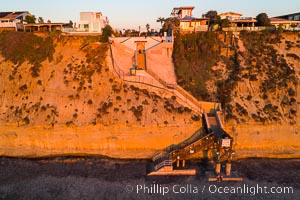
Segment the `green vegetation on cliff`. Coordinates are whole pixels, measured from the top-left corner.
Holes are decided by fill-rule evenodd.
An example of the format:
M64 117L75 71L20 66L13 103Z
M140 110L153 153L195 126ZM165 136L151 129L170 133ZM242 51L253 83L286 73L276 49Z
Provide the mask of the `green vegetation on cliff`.
M19 66L26 61L33 65L30 70L33 77L38 77L40 71L41 63L48 58L49 61L52 61L55 47L53 43L52 37L48 37L44 38L37 36L32 33L14 32L4 32L0 34L0 51L4 58L10 61ZM15 73L14 73L9 77L14 80ZM17 69L13 70L16 71Z
M297 123L297 91L299 66L299 35L295 33L245 32L237 34L218 32L212 32L192 34L177 35L175 41L173 58L175 66L175 71L178 78L178 84L190 92L200 100L215 100L221 102L225 110L226 120L233 120L240 123L252 121L266 123L279 123L286 122L292 125Z
M252 111L251 117L256 121L261 122L276 122L287 121L292 125L296 123L297 110L296 107L296 90L298 83L294 63L288 63L284 54L282 54L277 50L288 52L292 48L287 46L285 49L281 48L285 45L282 43L283 35L279 33L261 32L241 32L241 38L247 50L247 52L241 54L244 65L239 75L241 79L240 81L247 81L259 88L259 97L255 100L263 102L258 105ZM244 101L253 101L251 98ZM275 49L277 46L278 50Z
M198 120L198 115L188 108L183 106L176 98L171 98L171 94L167 95L160 91L136 87L134 83L130 84L126 83L114 76L107 59L109 43L99 43L100 37L86 36L66 36L53 33L30 33L9 32L0 34L0 80L0 123L11 123L17 126L30 126L41 125L51 129L57 126L68 126L103 125L118 124L127 126L133 124L151 125L151 124L167 126L169 125L190 124Z
M40 63L48 58L50 62L53 58L54 49L53 38L49 37L44 38L37 36L32 33L14 32L2 32L0 35L0 50L5 59L9 60L16 64L22 64L25 60L32 64Z
M217 33L213 32L202 32L196 34L176 35L174 46L173 59L175 67L175 72L177 76L178 80L178 84L191 93L196 97L202 100L208 100L208 93L206 88L205 81L210 80L213 71L212 71L211 67L217 63L220 57L217 47L220 43L217 38Z

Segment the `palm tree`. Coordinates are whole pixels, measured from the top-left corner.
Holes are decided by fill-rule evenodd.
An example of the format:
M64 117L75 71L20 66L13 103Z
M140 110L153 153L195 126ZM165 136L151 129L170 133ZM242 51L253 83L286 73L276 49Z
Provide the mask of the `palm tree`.
M150 26L147 22L146 26L147 32L149 32Z
M163 23L164 21L165 23L165 18L161 17L159 17L156 21L156 22L160 22L162 27Z
M38 18L38 23L44 23L44 19L41 17Z

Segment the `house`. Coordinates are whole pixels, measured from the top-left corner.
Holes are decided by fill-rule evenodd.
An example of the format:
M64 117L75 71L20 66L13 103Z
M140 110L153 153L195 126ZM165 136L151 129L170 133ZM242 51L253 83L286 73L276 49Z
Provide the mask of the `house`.
M78 28L77 31L82 32L94 32L101 33L103 28L107 25L109 24L108 18L105 16L103 16L101 12L80 12L80 20L78 24Z
M21 11L17 12L0 12L0 31L6 30L10 30L15 31L23 30L23 21L24 21L26 16L31 14L27 11Z
M296 13L290 14L274 17L275 18L280 18L290 20L299 21L300 19L300 12Z
M191 6L187 6L185 7L177 7L173 8L172 13L171 11L171 16L174 17L178 18L180 23L179 27L181 32L190 32L207 31L208 29L208 19L206 18L199 18L193 17L193 15L192 13L194 9L195 8Z
M59 31L64 32L64 30L70 26L69 23L53 23L50 22L46 23L38 23L24 24L24 32L37 32L35 31L42 32L48 32Z
M276 27L277 28L281 27L282 28L286 30L300 30L300 20L290 20L285 18L281 18L275 17L274 18L270 18L270 21L271 25Z
M296 13L290 14L274 17L269 19L272 25L278 27L276 28L281 27L285 29L292 30L300 30L300 12Z
M257 20L255 18L249 17L244 17L242 14L233 12L225 12L227 13L223 13L219 14L221 20L223 19L227 19L229 21L230 25L230 27L241 27L243 29L244 27L254 27ZM248 28L244 28L246 29Z

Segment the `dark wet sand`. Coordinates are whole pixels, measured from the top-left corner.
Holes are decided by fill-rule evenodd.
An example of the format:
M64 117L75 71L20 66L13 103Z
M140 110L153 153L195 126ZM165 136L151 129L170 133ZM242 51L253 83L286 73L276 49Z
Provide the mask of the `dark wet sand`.
M288 159L244 159L233 162L233 168L240 176L244 178L244 182L216 182L212 183L208 182L204 172L212 167L197 161L193 161L190 165L196 167L198 172L198 176L154 177L145 176L150 168L151 162L147 160L122 160L99 157L63 157L36 159L27 159L0 157L0 199L113 199L293 199L300 199L300 159L286 160ZM250 187L257 187L262 187L293 187L291 192L284 194L280 188L281 194L271 194L269 189L267 194L254 194ZM233 189L239 187L248 188L248 192L244 190L246 194L236 193ZM224 187L230 187L230 192L225 193ZM221 187L220 192L216 192L215 189ZM163 191L169 192L163 195Z

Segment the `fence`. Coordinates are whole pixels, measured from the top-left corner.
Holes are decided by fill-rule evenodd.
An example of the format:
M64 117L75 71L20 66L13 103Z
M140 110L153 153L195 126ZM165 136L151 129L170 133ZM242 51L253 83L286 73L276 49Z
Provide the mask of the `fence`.
M4 23L0 23L0 27L14 27L15 28L16 27L16 23L14 22L2 22Z
M154 167L155 171L156 171L164 167L172 167L172 161L170 160L167 160L163 161L155 166Z
M158 88L164 89L161 84L159 84L156 80L149 77L147 77L139 75L134 75L136 76L122 76L120 77L124 80L123 81L133 82L147 85Z
M255 31L270 30L274 30L277 28L275 27L267 27L261 26L263 27L224 27L223 26L222 31L244 31L242 30L249 31Z

